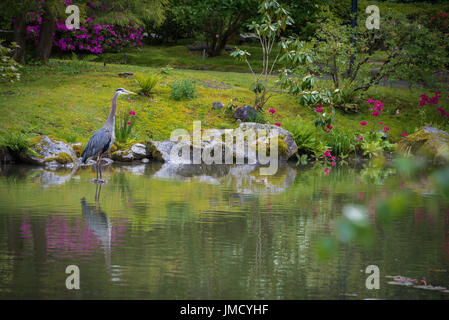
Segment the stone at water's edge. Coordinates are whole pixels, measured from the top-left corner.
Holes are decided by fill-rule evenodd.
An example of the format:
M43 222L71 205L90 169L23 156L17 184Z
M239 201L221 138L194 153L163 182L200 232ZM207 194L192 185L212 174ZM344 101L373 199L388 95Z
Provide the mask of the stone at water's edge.
M444 164L449 163L449 134L446 132L433 127L421 127L418 131L403 138L398 143L397 152L404 154L411 154L425 158L437 164Z
M257 151L259 145L265 144L267 155L270 146L269 139L277 134L278 138L278 159L281 161L286 161L294 155L297 151L297 146L291 133L284 129L273 125L254 123L241 123L238 129L244 132L248 130L261 131L265 131L267 135L259 136L256 145L248 145L246 138L244 141L244 147L243 154L239 154L234 141L233 148L231 151L234 158L241 157L247 162L248 156L248 149L252 148ZM175 142L168 140L163 141L153 141L149 142L148 146L153 160L165 162L177 162L169 157ZM200 150L200 154L209 153L217 143L221 143L221 151L226 148L225 142L226 138L222 138L226 131L223 129L221 130L217 130L216 132L221 135L221 142L212 139L210 140L203 138L198 144ZM193 150L196 148L196 144L192 144L191 140L187 142L187 146L190 151L190 161L192 161ZM237 133L236 129L231 130L230 134L235 137ZM259 157L257 157L255 165L259 162ZM223 150L223 156L225 153Z
M119 150L112 152L111 158L115 161L120 162L131 162L137 160L141 160L147 158L149 155L146 148L144 144L139 143L135 143L137 144L132 145L130 149L123 150Z
M14 159L7 149L5 148L1 148L0 146L0 163L10 163L14 161Z
M80 162L75 152L71 146L64 142L55 138L51 138L47 136L41 136L35 138L30 148L22 153L19 157L21 161L32 164L54 167L58 167L63 166L68 167L72 167Z

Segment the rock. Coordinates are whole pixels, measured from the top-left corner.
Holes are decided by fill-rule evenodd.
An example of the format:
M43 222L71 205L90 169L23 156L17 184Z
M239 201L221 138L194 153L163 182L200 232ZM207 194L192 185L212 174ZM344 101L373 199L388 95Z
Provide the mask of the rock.
M236 163L235 159L243 159L245 163L258 164L260 159L258 156L250 162L248 155L251 147L257 154L259 145L265 144L266 148L266 155L269 155L270 140L277 135L278 143L278 160L285 161L294 155L297 151L297 146L291 133L284 129L273 125L253 123L242 123L237 129L229 130L221 129L214 132L215 137L205 137L204 132L200 141L194 143L191 138L186 140L184 139L179 142L173 142L169 140L150 142L148 148L151 152L151 155L154 160L181 164L193 163L193 155L197 150L198 154L202 155L202 163L204 163L204 155L209 155L212 159L214 150L220 150L222 155L221 159L223 164L227 162L226 154L231 155L231 159L232 163ZM254 129L254 133L264 131L265 135L261 135L253 142L249 142L246 137L243 141L243 148L237 148L236 137L239 131L244 135ZM226 144L226 137L225 133L229 133L231 144ZM181 158L182 154L182 150L187 150L190 154ZM174 159L171 158L172 148L176 146ZM178 157L176 157L176 151L178 151Z
M224 104L221 102L215 101L217 102L213 102L212 104L212 108L215 109L220 109L224 107Z
M412 154L416 156L422 157L435 163L436 164L442 164L449 163L449 134L446 132L433 127L421 127L418 131L403 138L398 142L397 151L403 154Z
M7 148L1 148L0 146L0 163L10 163L14 161L14 159L12 155L9 152Z
M170 152L175 143L169 140L166 140L162 141L150 141L148 145L149 151L150 149L152 159L159 161L166 162L170 161Z
M134 160L140 160L147 157L148 156L146 147L145 145L140 143L136 143L131 147L131 151L133 155Z
M62 166L67 167L72 167L80 162L75 152L71 146L63 141L53 137L44 136L40 136L33 139L31 147L18 156L23 162L50 167L58 167Z
M132 152L129 150L118 150L116 151L111 154L112 160L119 162L131 162L134 160L134 156Z
M148 158L144 158L140 161L143 163L149 163L149 159Z
M241 120L243 122L247 122L249 121L256 116L257 112L253 107L246 105L244 106L239 108L235 110L233 117L237 120Z
M128 77L134 75L134 73L132 72L122 72L117 75L120 77Z
M81 157L83 151L82 144L80 143L71 143L70 145L74 151L76 155L78 158Z

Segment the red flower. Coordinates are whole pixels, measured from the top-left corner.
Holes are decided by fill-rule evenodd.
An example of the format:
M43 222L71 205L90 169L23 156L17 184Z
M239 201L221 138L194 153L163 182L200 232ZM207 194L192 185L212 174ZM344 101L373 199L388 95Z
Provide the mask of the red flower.
M323 109L319 108L318 107L315 111L318 113L324 112L323 111Z
M127 122L127 125L131 125L131 122Z
M325 175L328 175L330 171L330 169L328 168L324 168L323 172L324 172Z
M378 116L380 113L377 111L373 111L372 114L372 116Z
M391 128L388 127L384 127L384 131L386 132Z
M334 160L336 160L336 156L332 156L332 160L336 161Z
M270 110L269 108L269 113L274 114L276 111L275 110L271 108Z
M366 121L362 121L359 123L363 126L364 126L368 123Z
M379 125L383 125L383 122L379 122Z
M327 149L324 153L324 156L327 157L331 156L331 152L328 150Z
M282 125L279 123L275 123L273 124L279 127Z
M409 133L402 133L402 137L403 135L404 137L409 135L407 134Z
M336 164L336 163L334 160L331 164L333 168Z
M363 137L357 137L357 139L361 140L362 141L363 141Z
M136 112L131 110L129 113L131 116L135 116L136 114Z

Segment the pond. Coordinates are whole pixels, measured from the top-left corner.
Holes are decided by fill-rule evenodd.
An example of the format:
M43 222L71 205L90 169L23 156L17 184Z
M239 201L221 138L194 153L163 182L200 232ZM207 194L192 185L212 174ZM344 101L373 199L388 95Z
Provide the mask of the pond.
M421 279L435 286L449 287L449 205L430 189L426 181L404 183L391 167L378 168L368 164L335 168L326 174L321 167L296 167L293 163L282 166L274 176L260 176L255 166L176 166L165 164L112 165L103 170L108 182L100 187L89 181L96 176L93 168L51 170L19 165L0 167L0 298L75 299L391 299L448 299L448 292L389 284L392 275ZM336 253L323 260L316 251L316 243L324 236L331 236L346 204L358 204L368 207L370 222L375 231L375 241L369 246L355 243L339 244ZM403 217L385 225L377 221L375 206L376 200L403 189L409 190L417 200ZM80 290L66 289L66 268L74 264L80 269ZM365 271L368 265L377 265L380 271L380 289L366 289L365 282L369 275Z

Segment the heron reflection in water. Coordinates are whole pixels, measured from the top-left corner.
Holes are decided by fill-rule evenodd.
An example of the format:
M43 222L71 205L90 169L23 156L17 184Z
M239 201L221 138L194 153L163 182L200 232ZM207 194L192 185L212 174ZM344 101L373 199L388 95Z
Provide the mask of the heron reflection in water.
M111 256L111 242L112 226L108 216L101 208L98 201L101 190L101 184L97 184L97 189L95 199L95 204L88 203L84 197L81 200L82 215L87 224L88 228L97 238L101 243L104 249L106 265L108 270L110 270Z

